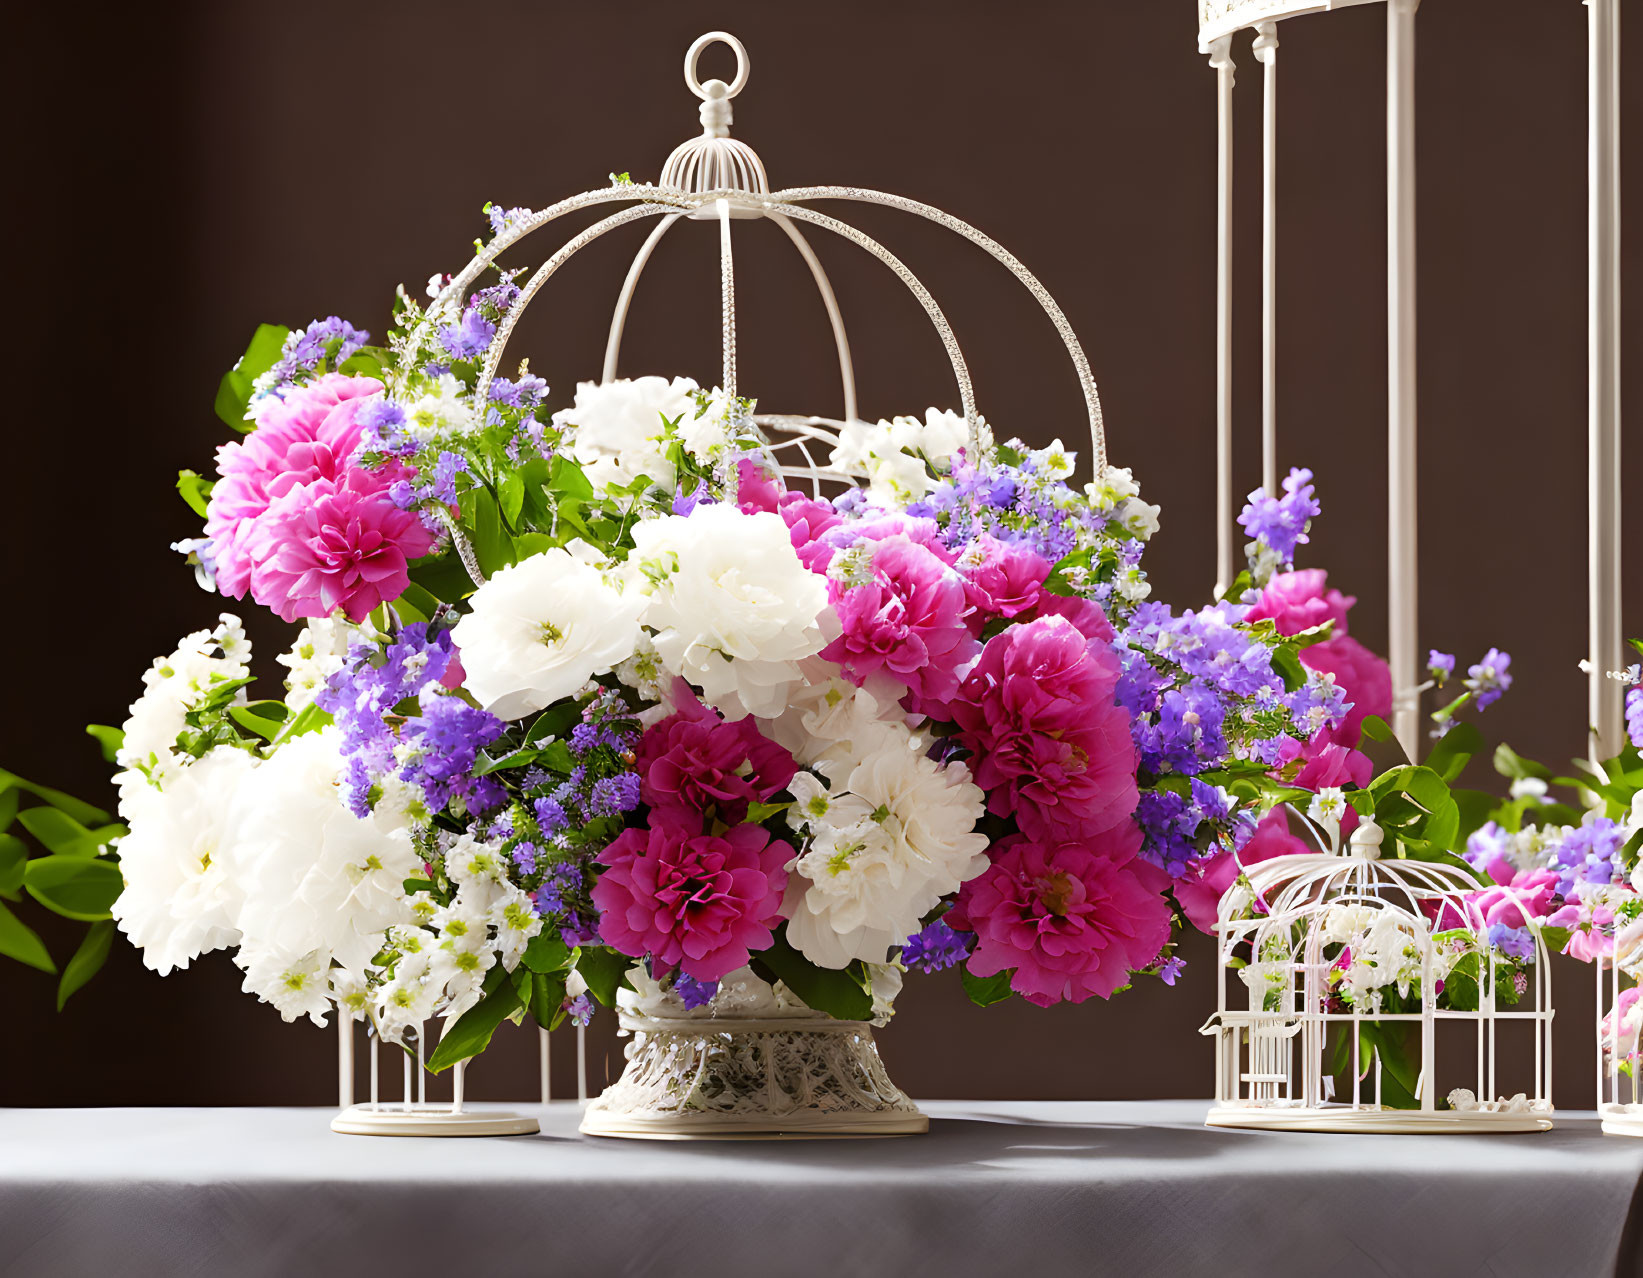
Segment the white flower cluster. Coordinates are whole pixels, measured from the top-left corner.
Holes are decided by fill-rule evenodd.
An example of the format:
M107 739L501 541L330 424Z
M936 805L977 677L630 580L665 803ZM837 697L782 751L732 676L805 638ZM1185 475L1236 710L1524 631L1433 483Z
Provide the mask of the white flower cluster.
M885 965L889 951L920 929L923 918L943 897L988 868L987 839L973 828L985 809L985 797L962 762L939 764L925 754L926 743L898 722L888 721L870 694L835 677L811 687L776 737L802 735L795 755L820 773L798 772L789 788L795 799L788 822L804 839L801 853L790 862L788 887L783 903L791 943L819 966L841 969L854 959Z
M961 414L929 408L923 422L908 415L872 424L855 420L844 425L830 459L833 469L868 479L868 497L875 503L889 507L902 506L922 499L936 482L931 470L945 471L946 464L968 441L969 430ZM984 444L991 441L984 420L978 419Z
M510 882L499 852L469 835L463 835L445 852L445 869L457 891L451 905L440 909L427 893L419 893L408 902L419 926L396 926L387 935L389 978L373 991L378 1029L387 1041L402 1041L405 1031L436 1013L453 1020L479 1001L486 975L498 962L509 973L518 966L531 939L541 931L542 923L525 892Z
M692 378L647 376L636 379L621 379L607 383L579 382L572 406L555 413L551 421L564 435L568 452L595 487L628 486L642 475L665 489L675 485L676 471L666 455L671 438L667 423L676 423L681 427L697 418L699 386Z
M1141 500L1139 486L1130 469L1108 466L1098 481L1087 484L1084 490L1093 510L1107 516L1110 522L1117 524L1131 537L1144 541L1149 540L1159 529L1160 507Z
M699 507L690 517L669 515L642 521L632 530L635 548L621 574L583 543L534 555L493 575L475 594L452 635L463 656L467 688L494 714L514 720L579 691L592 677L620 669L630 683L660 694L661 673L686 676L727 717L777 716L804 679L798 663L820 651L837 631L824 580L802 565L779 515L744 513L731 505Z
M251 647L239 618L224 612L216 629L190 633L169 656L157 658L143 676L145 691L130 707L117 760L120 771L115 778L121 794L121 812L129 824L128 798L147 785L163 789L174 779L184 761L176 752L177 739L187 728L187 715L200 709L231 685L248 679ZM235 691L233 701L244 703L243 690Z
M1422 950L1413 924L1396 910L1359 904L1336 904L1325 911L1319 930L1322 944L1340 943L1350 950L1350 961L1342 968L1337 988L1345 1000L1359 1011L1379 1011L1387 989L1395 987L1401 997L1407 997L1412 986L1421 977ZM1442 980L1462 951L1439 946L1433 952L1434 980Z
M286 704L293 714L307 707L331 677L343 668L352 638L363 631L339 613L334 617L308 620L290 649L275 659L289 671L285 683L287 690Z
M343 982L359 982L390 927L411 920L401 884L421 866L407 833L386 831L370 818L356 818L340 801L337 785L341 764L335 728L293 738L263 761L240 747L223 745L176 772L163 789L136 792L126 813L132 830L119 846L125 888L111 911L119 926L144 953L145 963L163 974L211 950L238 944L235 960L245 972L244 988L273 1003L287 1021L304 1014L321 1023L330 1002L332 965L341 966Z

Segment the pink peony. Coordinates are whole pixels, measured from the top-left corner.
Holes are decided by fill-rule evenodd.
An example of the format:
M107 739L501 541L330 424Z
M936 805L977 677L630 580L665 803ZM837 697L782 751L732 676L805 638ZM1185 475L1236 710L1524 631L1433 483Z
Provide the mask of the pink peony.
M1557 872L1546 868L1518 872L1507 885L1496 885L1472 895L1471 900L1481 914L1486 926L1500 924L1514 929L1527 926L1524 909L1534 921L1544 921L1551 912L1559 877Z
M641 795L645 803L677 824L703 829L709 809L719 821L734 826L744 821L750 802L766 801L789 785L797 769L791 753L759 732L752 717L726 723L718 711L701 703L682 679L676 681L673 696L676 712L647 729L639 742L636 766L641 776Z
M1097 839L1049 846L1015 835L999 844L1002 854L986 872L965 884L946 919L952 927L975 932L977 941L967 969L980 978L1013 969L1010 987L1030 1002L1043 1007L1064 1000L1081 1002L1096 994L1105 999L1128 981L1129 973L1150 966L1170 936L1171 910L1161 891L1168 877L1145 861L1110 855Z
M1350 636L1341 636L1301 650L1300 657L1303 664L1322 673L1333 674L1352 706L1342 723L1331 729L1322 729L1314 743L1330 742L1354 748L1362 738L1362 725L1365 717L1372 714L1384 718L1391 714L1392 688L1389 668L1383 660Z
M1034 606L1042 593L1042 584L1049 574L1052 564L1030 548L1003 542L985 534L968 547L958 563L973 610L970 621L978 634L987 621L996 617L1013 618Z
M1213 931L1221 898L1238 877L1241 869L1281 855L1304 855L1316 850L1290 832L1287 809L1280 807L1272 810L1259 822L1254 833L1238 852L1223 851L1205 860L1193 878L1175 881L1175 895L1191 925L1206 933Z
M249 547L255 522L274 502L291 490L321 479L341 484L351 472L350 459L360 441L361 429L356 420L359 408L384 389L382 383L372 378L353 378L332 374L309 386L291 391L283 401L269 395L259 402L256 428L247 438L222 445L217 452L219 478L207 507L206 534L212 539L218 588L223 594L243 599L255 566ZM397 464L375 473L371 482L381 490L408 473Z
M824 572L834 552L834 547L820 540L824 533L843 522L843 516L829 503L786 488L779 476L749 458L738 460L738 506L745 514L777 512L788 526L792 545L807 568L819 573Z
M901 534L894 534L873 545L869 581L855 586L829 579L829 594L843 631L822 653L858 684L878 683L885 675L906 686L921 701L945 702L958 688L958 671L979 648L967 624L968 605L963 579L929 549Z
M794 850L757 825L733 825L721 835L702 834L664 820L645 829L627 828L597 859L607 867L592 888L592 900L600 912L599 940L634 958L653 957L658 971L679 967L697 981L716 981L747 963L751 952L770 946L787 877L784 865Z
M781 477L750 458L742 458L737 463L738 480L737 491L737 505L745 514L776 512L787 491Z
M1117 633L1100 607L1091 601L1075 596L1064 596L1046 591L1040 593L1034 611L1035 617L1060 616L1071 622L1087 640L1096 640L1104 644L1111 644Z
M950 565L955 562L957 555L947 547L936 521L930 518L902 513L879 511L852 522L841 521L826 532L823 539L836 550L844 549L861 541L879 542L897 536L904 537L928 550L943 562Z
M1114 702L1120 662L1110 646L1086 640L1065 618L1047 617L1010 627L988 641L953 702L951 712L959 727L958 740L972 752L975 780L989 794L989 807L997 815L1014 815L1024 831L1046 841L1076 840L1112 829L1130 817L1137 805L1136 756L1126 713Z
M359 472L354 472L341 484L323 478L284 493L253 525L247 548L254 566L249 584L253 598L287 620L327 616L340 607L353 622L362 621L372 609L401 595L409 584L408 561L428 553L435 539L415 513L403 511L368 483L362 489Z
M1245 615L1248 622L1266 619L1274 620L1279 635L1294 635L1328 622L1333 622L1332 639L1347 634L1347 613L1356 601L1355 597L1343 596L1337 589L1327 589L1327 571L1320 569L1307 569L1274 575L1257 602Z

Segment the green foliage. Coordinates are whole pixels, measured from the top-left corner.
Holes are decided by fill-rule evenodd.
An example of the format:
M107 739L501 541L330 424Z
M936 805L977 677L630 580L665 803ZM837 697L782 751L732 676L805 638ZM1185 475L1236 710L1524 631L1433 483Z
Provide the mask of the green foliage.
M989 977L979 977L972 974L966 965L961 970L961 977L964 988L972 1003L982 1008L1007 999L1013 994L1010 983L1014 972L1010 970L1002 971Z
M118 753L123 744L124 738L123 730L106 725L91 724L86 726L85 730L99 745L105 763L116 763Z
M109 953L113 937L114 925L111 920L103 920L93 924L65 968L58 987L57 1008L60 1012L68 998L88 982L103 966Z
M217 416L236 431L247 433L251 428L246 419L246 412L255 380L278 362L284 342L291 332L287 327L264 324L257 328L245 352L230 371L224 375L219 385L214 406Z
M57 969L40 937L4 905L0 905L0 956L7 957L50 974L55 974Z
M25 868L24 889L37 901L51 910L66 917L83 921L95 921L108 918L110 908L122 889L122 879L118 866L111 860L78 855L53 854L29 860Z
M587 984L589 991L598 1002L606 1007L615 1007L617 990L624 986L627 969L635 962L632 958L602 946L578 947L575 956L575 969Z
M531 976L529 972L508 973L499 965L492 968L485 978L483 997L445 1030L435 1050L426 1063L430 1071L438 1073L483 1051L488 1045L497 1027L525 1005L521 990Z
M872 1001L865 966L858 959L843 970L821 968L802 955L787 941L785 924L776 931L771 947L753 956L755 970L772 984L779 979L809 1007L841 1020L869 1020L872 1014Z
M179 471L176 487L183 499L200 518L204 519L207 514L207 504L215 482L206 479L193 470L185 469Z

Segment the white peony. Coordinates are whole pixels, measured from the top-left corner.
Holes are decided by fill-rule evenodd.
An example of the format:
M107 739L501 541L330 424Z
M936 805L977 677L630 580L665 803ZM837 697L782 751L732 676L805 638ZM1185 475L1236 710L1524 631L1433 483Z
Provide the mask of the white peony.
M988 868L987 839L973 829L985 809L985 796L962 763L937 764L923 753L922 742L900 727L879 724L877 744L856 762L843 760L824 766L832 783L823 796L817 784L794 779L794 823L805 820L809 838L805 851L788 865L790 876L781 912L789 919L788 939L821 967L841 968L854 959L884 964L888 950L919 930L923 916L944 896Z
M412 918L402 881L420 871L421 861L405 832L386 833L369 818L357 818L342 805L337 786L340 765L337 730L329 728L288 741L241 785L236 808L242 832L234 867L245 896L239 919L243 939L237 960L247 973L247 988L273 1002L290 1019L274 988L318 952L326 969L333 959L349 970L363 970L383 946L385 930Z
M805 682L791 691L788 702L780 716L764 726L767 735L789 750L802 765L815 766L824 761L859 757L879 735L877 725L884 723L902 724L905 718L896 703L883 701L844 677L839 667L821 657L812 657L799 664Z
M819 652L837 632L837 619L828 603L826 581L803 566L792 546L786 524L774 513L747 514L725 503L697 507L688 517L668 516L638 523L629 567L648 581L650 596L640 619L655 633L654 644L664 668L700 687L703 699L734 719L750 714L771 718L785 710L790 691L804 680L798 662Z
M121 931L143 952L144 963L163 975L205 953L233 944L240 937L238 923L243 890L233 868L244 825L235 801L238 790L258 764L253 755L237 747L221 745L187 767L178 769L163 792L144 785L121 801L131 829L120 843L120 870L126 886L110 910Z
M289 671L285 684L287 691L286 703L294 714L311 703L333 674L341 670L346 660L351 639L362 631L339 614L333 617L310 619L299 633L290 650L275 659Z
M574 693L594 676L606 673L632 656L641 637L637 618L646 601L638 590L620 591L611 586L599 569L558 547L499 570L470 599L470 611L452 631L466 673L465 686L489 711L506 719L519 719Z
M697 410L694 395L700 388L692 379L648 376L632 380L623 379L607 383L579 382L573 405L554 414L553 424L569 436L569 453L596 487L626 486L642 475L663 488L673 487L676 472L666 456L667 422L692 420Z

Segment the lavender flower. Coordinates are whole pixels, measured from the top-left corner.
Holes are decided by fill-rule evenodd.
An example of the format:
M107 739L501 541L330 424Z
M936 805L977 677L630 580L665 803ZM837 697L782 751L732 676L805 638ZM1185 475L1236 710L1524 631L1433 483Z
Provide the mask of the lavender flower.
M1478 710L1482 711L1499 700L1512 683L1512 677L1509 671L1510 655L1492 647L1478 664L1469 667L1465 686L1476 694L1475 701Z
M1279 565L1287 566L1293 563L1296 546L1308 542L1307 530L1311 519L1319 514L1321 509L1312 485L1312 472L1307 469L1292 469L1282 484L1282 496L1274 496L1260 489L1250 492L1247 504L1238 519L1258 548L1265 551Z
M1429 651L1428 662L1428 671L1438 686L1443 686L1454 673L1456 665L1456 658L1451 654L1444 653L1433 648Z
M942 919L935 919L920 932L905 940L901 953L901 961L907 968L925 972L936 972L958 965L967 959L974 934L957 932Z
M590 1023L595 1013L595 1004L585 992L568 999L562 1005L562 1009L570 1020L576 1025L584 1027Z
M687 1009L693 1009L706 1005L718 993L718 983L714 981L699 981L680 970L675 976L673 990Z
M1627 691L1625 698L1625 715L1629 739L1634 746L1643 749L1643 689L1635 687Z
M495 336L496 325L486 318L477 307L470 306L465 312L457 325L441 327L438 334L441 345L456 359L472 359L484 353Z

